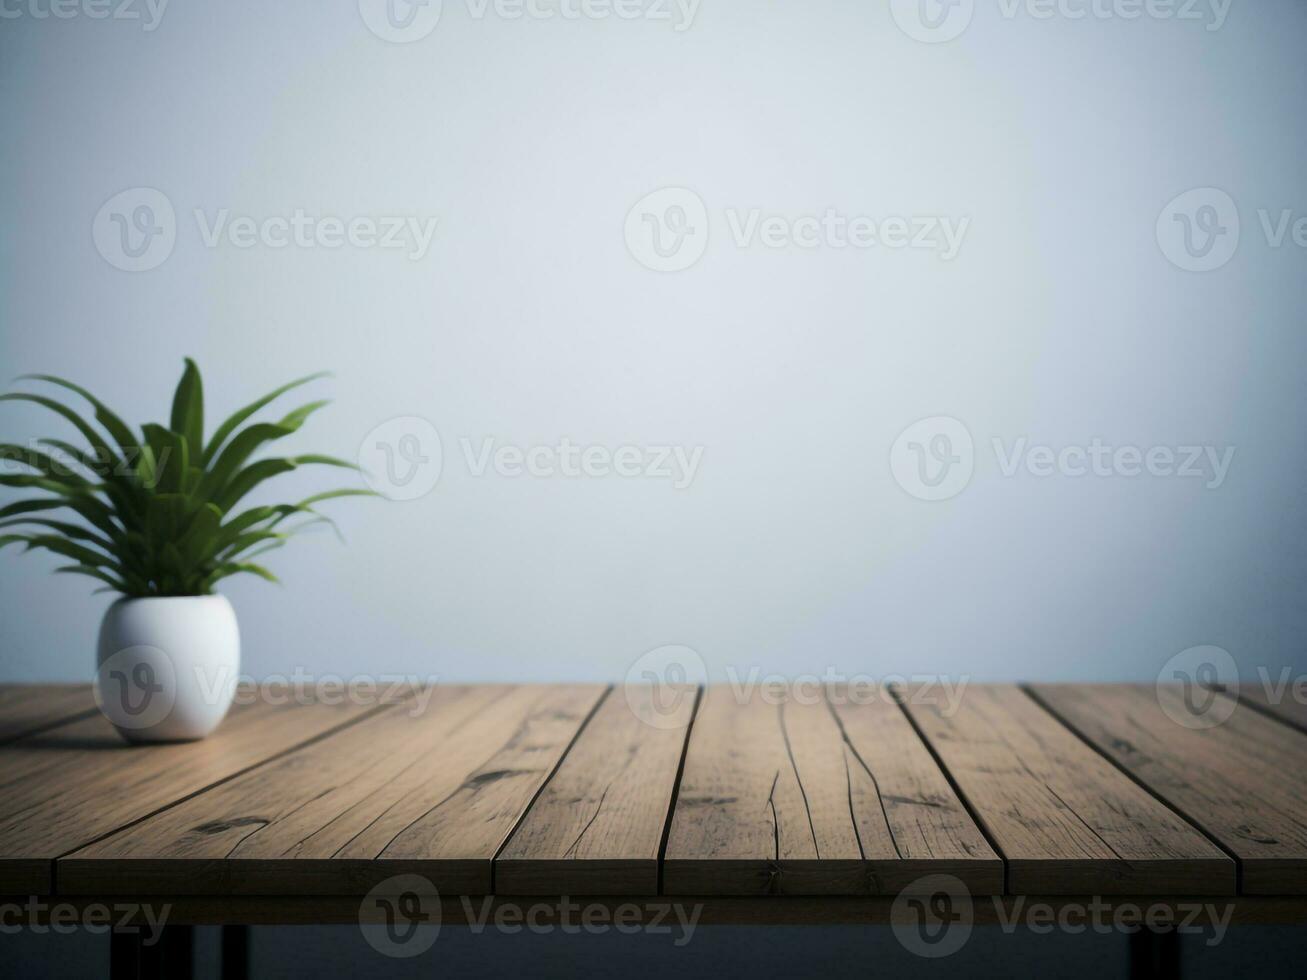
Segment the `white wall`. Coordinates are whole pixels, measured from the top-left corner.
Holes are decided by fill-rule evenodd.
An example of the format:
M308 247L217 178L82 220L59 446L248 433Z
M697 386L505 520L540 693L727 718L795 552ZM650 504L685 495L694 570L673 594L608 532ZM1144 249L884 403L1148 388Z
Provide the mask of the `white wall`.
M0 372L50 371L83 381L133 420L163 419L184 354L202 362L212 413L231 410L286 379L325 366L335 404L298 437L298 447L353 456L368 432L397 415L427 418L443 439L444 468L435 490L413 502L343 501L335 507L349 544L312 536L270 561L287 586L233 581L250 672L410 671L456 679L620 678L644 650L686 643L721 671L943 671L983 678L1152 678L1166 658L1197 643L1226 647L1245 669L1307 669L1304 518L1307 247L1267 242L1257 210L1307 216L1307 3L1235 0L1220 26L1204 0L1201 20L1040 17L981 0L966 31L946 44L914 41L880 2L701 0L687 29L655 19L508 19L453 0L421 41L387 44L368 29L356 2L169 2L158 22L42 17L47 0L5 0L0 36ZM0 553L0 680L88 679L95 627L107 601L82 580L46 575L54 561ZM704 447L694 482L678 490L666 479L473 476L458 440L557 445ZM207 246L194 214L289 218L299 208L312 215L437 218L430 249L416 261L395 249ZM969 219L956 258L923 249L737 246L730 216L821 214ZM1107 445L1235 447L1224 482L1161 476L1004 476L991 441L1085 447L1097 436ZM684 272L650 272L623 241L626 214L645 194L668 185L693 189L708 209L707 252ZM895 482L890 446L910 422L935 415L960 419L975 440L975 475L952 499L924 503ZM1158 247L1157 219L1176 194L1208 185L1230 193L1242 222L1238 251L1214 272L1183 271ZM123 272L102 257L91 232L98 210L120 190L158 189L176 210L176 246L155 269ZM0 404L0 434L15 442L53 431L38 409ZM285 496L317 484L294 477Z

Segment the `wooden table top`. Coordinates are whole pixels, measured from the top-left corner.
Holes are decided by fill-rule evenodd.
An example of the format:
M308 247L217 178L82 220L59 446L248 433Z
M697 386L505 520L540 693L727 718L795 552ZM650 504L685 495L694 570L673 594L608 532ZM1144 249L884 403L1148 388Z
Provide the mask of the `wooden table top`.
M778 895L848 900L892 897L926 875L950 875L976 896L1247 896L1307 908L1307 732L1299 715L1245 697L1222 724L1207 727L1180 691L1145 685L970 685L954 703L914 690L776 692L590 685L440 686L396 703L322 703L327 699L241 698L216 734L201 742L129 747L97 712L87 688L0 686L0 895L167 896L214 904L358 896L395 874L422 874L445 896L691 896L776 902Z

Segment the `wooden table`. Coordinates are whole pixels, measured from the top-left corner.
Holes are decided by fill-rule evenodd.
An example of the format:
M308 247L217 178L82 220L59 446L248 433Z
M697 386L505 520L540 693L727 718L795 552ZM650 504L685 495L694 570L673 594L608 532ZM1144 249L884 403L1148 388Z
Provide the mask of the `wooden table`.
M892 918L895 897L928 876L947 876L973 899L976 922L991 921L1020 896L1051 896L1053 906L1101 896L1106 903L1145 900L1172 906L1197 898L1227 902L1236 922L1307 922L1307 732L1302 715L1245 697L1223 723L1208 728L1180 689L1116 685L970 685L954 705L930 689L860 690L606 687L602 685L444 686L392 703L243 697L214 736L197 743L129 747L108 727L85 688L0 687L0 895L37 896L70 903L154 898L174 904L173 923L356 922L361 897L398 874L419 874L438 890L447 923L467 913L463 896L562 901L564 896L589 896L612 905L663 896L701 902L703 922L885 922Z

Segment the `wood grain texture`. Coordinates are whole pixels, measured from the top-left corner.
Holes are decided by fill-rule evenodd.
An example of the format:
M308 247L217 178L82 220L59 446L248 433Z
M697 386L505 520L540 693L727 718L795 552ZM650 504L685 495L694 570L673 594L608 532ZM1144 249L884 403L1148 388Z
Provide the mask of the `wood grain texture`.
M685 739L692 698L652 726L641 723L638 689L609 691L600 686L438 687L429 702L373 707L257 703L236 707L215 736L198 743L128 747L96 712L0 745L0 894L155 895L237 903L270 896L356 896L394 873L424 873L445 893L653 895L658 891L658 851L664 832L663 892L765 902L771 895L889 897L924 874L953 873L977 896L1003 890L1002 864L985 835L1007 860L1008 892L1032 895L1211 897L1234 894L1236 862L1204 832L1238 857L1246 894L1307 896L1307 736L1260 709L1241 705L1221 726L1203 729L1174 721L1187 707L1177 690L1109 685L967 686L959 704L897 703L836 690L767 702L760 687L742 704L730 687L707 688Z
M1001 889L1001 865L896 705L882 699L860 704L836 704L837 695L787 697L773 704L760 687L745 701L728 686L707 688L692 732L665 855L664 890L667 894L740 895L777 894L891 894L923 874L943 871L956 874L982 893Z
M696 699L694 688L683 689L664 707L657 706L654 698L662 692L647 686L630 686L608 697L547 785L495 863L495 891L508 895L569 894L601 895L658 893L659 852Z
M0 745L78 718L86 717L98 711L91 685L55 684L25 685L0 684Z
M1199 727L1218 715L1188 701L1179 685L1039 685L1031 689L1048 707L1147 787L1204 830L1238 858L1242 872L1242 890L1249 894L1307 894L1307 735L1240 704L1225 721L1212 727Z
M491 862L606 691L602 686L438 687L421 713L401 706L370 717L342 733L284 757L60 860L60 887L71 893L279 894L288 893L361 894L386 877L402 872L425 875L446 894L481 894L491 890Z
M1017 687L971 685L952 715L938 704L904 703L1008 864L1008 892L1016 894L1233 894L1235 887L1235 863L1192 826L1146 792Z
M128 746L100 713L53 728L0 747L0 893L49 893L53 859L287 750L358 718L369 709L354 706L310 704L280 706L258 702L234 706L216 733L199 742Z
M1264 682L1249 682L1239 685L1238 698L1269 715L1302 731L1307 733L1307 693L1300 684L1280 678L1269 678Z
M852 801L860 840L872 874L882 878L887 890L896 889L905 878L931 874L950 874L960 879L973 894L1000 894L1004 884L1003 864L898 705L884 694L867 703L838 702L832 705L844 737Z

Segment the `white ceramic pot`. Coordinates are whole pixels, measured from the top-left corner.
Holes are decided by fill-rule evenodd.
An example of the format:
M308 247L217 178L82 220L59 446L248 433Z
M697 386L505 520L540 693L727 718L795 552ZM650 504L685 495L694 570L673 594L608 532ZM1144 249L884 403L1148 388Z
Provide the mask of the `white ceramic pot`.
M117 601L107 610L101 626L98 645L96 698L103 712L125 738L134 742L184 741L204 738L218 726L233 701L239 669L239 632L235 612L225 596L214 595L187 597L127 598Z

